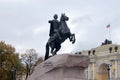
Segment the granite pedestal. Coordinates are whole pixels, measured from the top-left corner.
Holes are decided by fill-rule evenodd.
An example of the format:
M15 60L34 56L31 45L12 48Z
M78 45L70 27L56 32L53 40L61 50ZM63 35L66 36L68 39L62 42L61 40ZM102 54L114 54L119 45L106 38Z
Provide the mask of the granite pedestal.
M56 55L50 58L37 66L34 71L32 75L29 76L27 80L87 80L87 78L85 76L84 71L88 66L90 62L90 60L88 56L73 54L59 54L61 55Z

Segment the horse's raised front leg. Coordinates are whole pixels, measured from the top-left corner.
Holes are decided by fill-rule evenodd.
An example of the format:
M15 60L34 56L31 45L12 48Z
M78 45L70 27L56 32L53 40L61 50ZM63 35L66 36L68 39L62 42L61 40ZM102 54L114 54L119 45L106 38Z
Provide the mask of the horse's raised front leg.
M75 35L76 34L72 34L73 38L72 36L72 44L74 44L76 40Z
M75 34L71 34L69 37L70 43L72 40L73 45L75 43L76 39L75 38Z

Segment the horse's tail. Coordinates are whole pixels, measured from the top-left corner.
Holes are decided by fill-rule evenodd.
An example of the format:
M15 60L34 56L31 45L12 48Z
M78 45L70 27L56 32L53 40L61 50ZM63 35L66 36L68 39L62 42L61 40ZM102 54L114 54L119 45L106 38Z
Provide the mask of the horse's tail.
M48 59L49 57L49 44L47 42L46 47L46 51L44 60Z

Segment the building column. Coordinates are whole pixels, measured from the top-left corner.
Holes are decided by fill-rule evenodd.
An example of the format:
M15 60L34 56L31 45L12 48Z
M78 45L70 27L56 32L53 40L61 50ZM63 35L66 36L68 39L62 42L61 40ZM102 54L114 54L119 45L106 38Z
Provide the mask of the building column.
M117 65L117 60L115 60L115 79L119 78L118 77L117 69L118 70L117 68L118 64Z
M110 80L112 80L112 74L111 65L109 65L110 71L109 72L110 76Z
M90 80L90 64L88 67L88 80Z
M92 76L92 80L95 80L95 74L94 70L95 66L95 62L92 62L92 71L93 69Z

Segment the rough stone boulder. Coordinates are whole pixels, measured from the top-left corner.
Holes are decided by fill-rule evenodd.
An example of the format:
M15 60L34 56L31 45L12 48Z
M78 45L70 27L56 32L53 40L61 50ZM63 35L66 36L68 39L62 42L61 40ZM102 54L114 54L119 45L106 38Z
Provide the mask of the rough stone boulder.
M36 67L32 75L29 76L27 80L86 80L86 78L84 72L85 68L87 68L90 62L90 60L88 56L73 54L59 54L61 55L56 55L50 58L42 63Z

